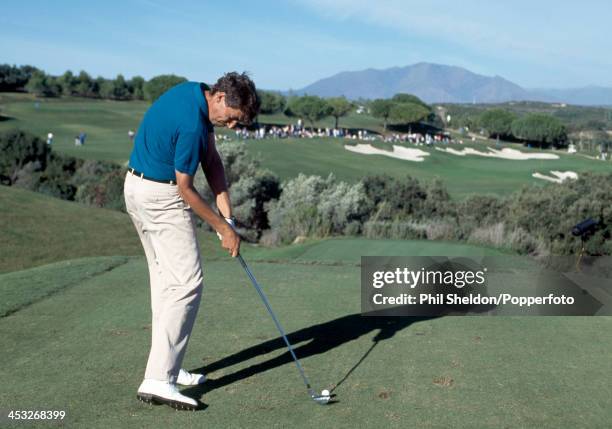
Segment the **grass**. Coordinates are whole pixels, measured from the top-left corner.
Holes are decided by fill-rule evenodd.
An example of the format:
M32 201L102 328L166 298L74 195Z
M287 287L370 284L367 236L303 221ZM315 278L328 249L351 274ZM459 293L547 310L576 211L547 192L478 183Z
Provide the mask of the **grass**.
M400 177L409 174L424 180L438 178L444 182L454 197L462 198L472 194L485 194L506 195L527 184L544 185L543 181L534 178L530 175L535 172L547 173L551 170L569 170L581 173L588 171L601 172L612 172L612 164L560 153L560 160L548 161L535 160L527 161L514 161L484 158L473 156L462 157L427 149L432 154L422 163L399 160L377 155L364 155L348 152L343 147L348 141L331 139L289 139L279 140L248 140L247 147L252 154L260 157L263 167L270 169L284 179L295 177L299 172L326 176L331 172L340 180L354 182L369 174L385 173ZM147 102L122 102L73 98L50 99L40 100L38 109L33 96L22 94L0 94L0 102L3 114L14 119L0 122L0 131L16 127L25 129L43 137L51 130L55 135L54 150L84 158L112 160L123 165L127 162L132 146L127 136L128 129L136 130L143 115L148 106ZM366 115L351 114L341 120L341 127L379 129L381 122ZM287 123L296 121L281 114L259 116L263 123ZM82 147L74 147L74 136L81 131L88 133L87 143ZM475 143L468 142L464 145L486 150L487 143L494 148L495 141L479 141ZM319 127L331 126L333 118L328 118L315 126ZM381 147L390 148L390 144L376 144ZM525 148L506 144L507 147Z
M339 402L320 408L308 398L298 374L268 316L239 264L227 257L212 234L202 234L205 285L202 303L184 363L186 369L207 372L209 380L203 387L183 389L206 404L204 410L182 414L165 407L146 406L134 397L143 374L151 335L147 265L142 255L133 226L125 214L82 206L17 189L0 187L2 258L5 270L62 259L66 260L0 275L0 353L2 386L0 398L1 409L43 409L67 411L65 427L85 428L198 427L423 427L427 428L520 427L606 427L612 416L612 388L606 375L612 371L612 343L608 340L612 317L509 317L365 318L360 316L360 270L357 265L361 255L389 255L506 256L493 249L452 243L349 238L310 241L297 245L273 249L245 245L243 253L285 327L316 389L333 388ZM2 427L23 427L23 423L10 424L2 420ZM520 270L508 274L520 284Z
M58 261L94 256L116 256L143 255L143 250L133 225L128 215L114 210L98 209L14 187L0 186L0 262L0 273L19 270ZM217 257L223 253L217 248L214 234L201 232L199 238L201 243L215 242L215 246L203 246L203 255Z
M77 284L87 279L109 271L128 261L127 257L108 257L85 258L58 262L40 267L5 274L0 285L0 294L3 298L0 304L0 317L6 316L22 308L32 304L63 289Z
M413 162L393 159L380 155L363 155L344 150L345 141L326 139L286 139L284 140L253 140L247 142L247 147L252 154L260 158L263 166L277 173L283 179L295 177L300 172L325 176L332 173L340 180L355 182L370 174L379 174L383 173L398 177L409 175L425 180L440 179L447 187L452 196L461 198L474 194L508 195L525 185L534 184L544 186L544 182L530 176L535 172L547 173L551 170L571 170L579 173L590 172L612 172L612 164L560 154L560 160L542 160L514 161L474 156L462 157L422 147L418 148L431 153L423 162ZM487 145L481 145L480 150L486 150Z
M306 265L289 261L281 263L251 262L251 267L294 343L311 380L318 389L335 387L339 402L323 408L310 402L297 372L262 305L238 264L227 259L207 262L203 300L184 364L190 370L204 370L210 378L205 387L184 389L207 407L196 413L178 413L166 407L145 406L135 400L135 391L141 379L148 352L150 333L146 264L140 257L95 276L91 276L0 319L0 334L3 338L0 401L4 409L58 409L67 411L66 426L90 428L159 426L186 427L356 427L407 427L455 428L490 427L606 427L611 416L612 388L605 377L612 369L608 336L612 318L507 318L451 317L420 320L409 318L384 319L359 317L359 267ZM39 279L45 269L57 273L55 265L21 274L24 283L29 275ZM329 255L323 255L323 262L330 262ZM3 284L9 274L0 277Z

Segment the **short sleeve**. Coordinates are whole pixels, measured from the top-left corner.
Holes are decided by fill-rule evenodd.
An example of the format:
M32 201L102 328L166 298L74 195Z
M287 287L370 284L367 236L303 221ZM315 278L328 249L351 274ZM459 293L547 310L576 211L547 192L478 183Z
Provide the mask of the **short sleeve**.
M200 160L201 150L205 143L204 139L207 139L207 133L205 132L192 132L180 133L177 140L175 151L175 157L174 161L175 169L180 172L192 176L196 173Z

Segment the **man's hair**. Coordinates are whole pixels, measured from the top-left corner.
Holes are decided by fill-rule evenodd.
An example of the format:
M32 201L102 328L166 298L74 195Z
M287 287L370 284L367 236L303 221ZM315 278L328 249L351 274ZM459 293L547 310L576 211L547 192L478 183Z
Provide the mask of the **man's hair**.
M257 115L259 111L261 102L254 83L245 71L241 74L234 72L230 72L223 75L211 88L211 95L220 92L224 92L227 107L238 109L243 113L243 117L241 121L245 124L250 124Z

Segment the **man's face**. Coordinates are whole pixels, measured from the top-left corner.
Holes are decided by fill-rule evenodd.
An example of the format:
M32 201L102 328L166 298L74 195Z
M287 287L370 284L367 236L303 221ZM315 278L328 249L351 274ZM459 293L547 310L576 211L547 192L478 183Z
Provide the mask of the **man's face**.
M227 106L225 100L225 93L221 92L218 92L212 95L212 99L209 105L209 120L216 126L225 126L232 129L239 124L243 117L241 110Z

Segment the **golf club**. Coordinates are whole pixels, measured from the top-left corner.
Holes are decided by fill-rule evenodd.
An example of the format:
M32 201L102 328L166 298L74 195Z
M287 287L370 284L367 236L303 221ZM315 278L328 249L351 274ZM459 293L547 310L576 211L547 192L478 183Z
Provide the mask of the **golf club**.
M327 404L330 400L331 397L329 391L323 390L319 396L312 388L300 362L295 354L292 346L288 340L285 332L272 309L268 300L260 286L241 255L238 255L237 258L250 279L266 307L274 322L278 330L282 336L293 359L299 371L310 396L315 402L321 405Z

